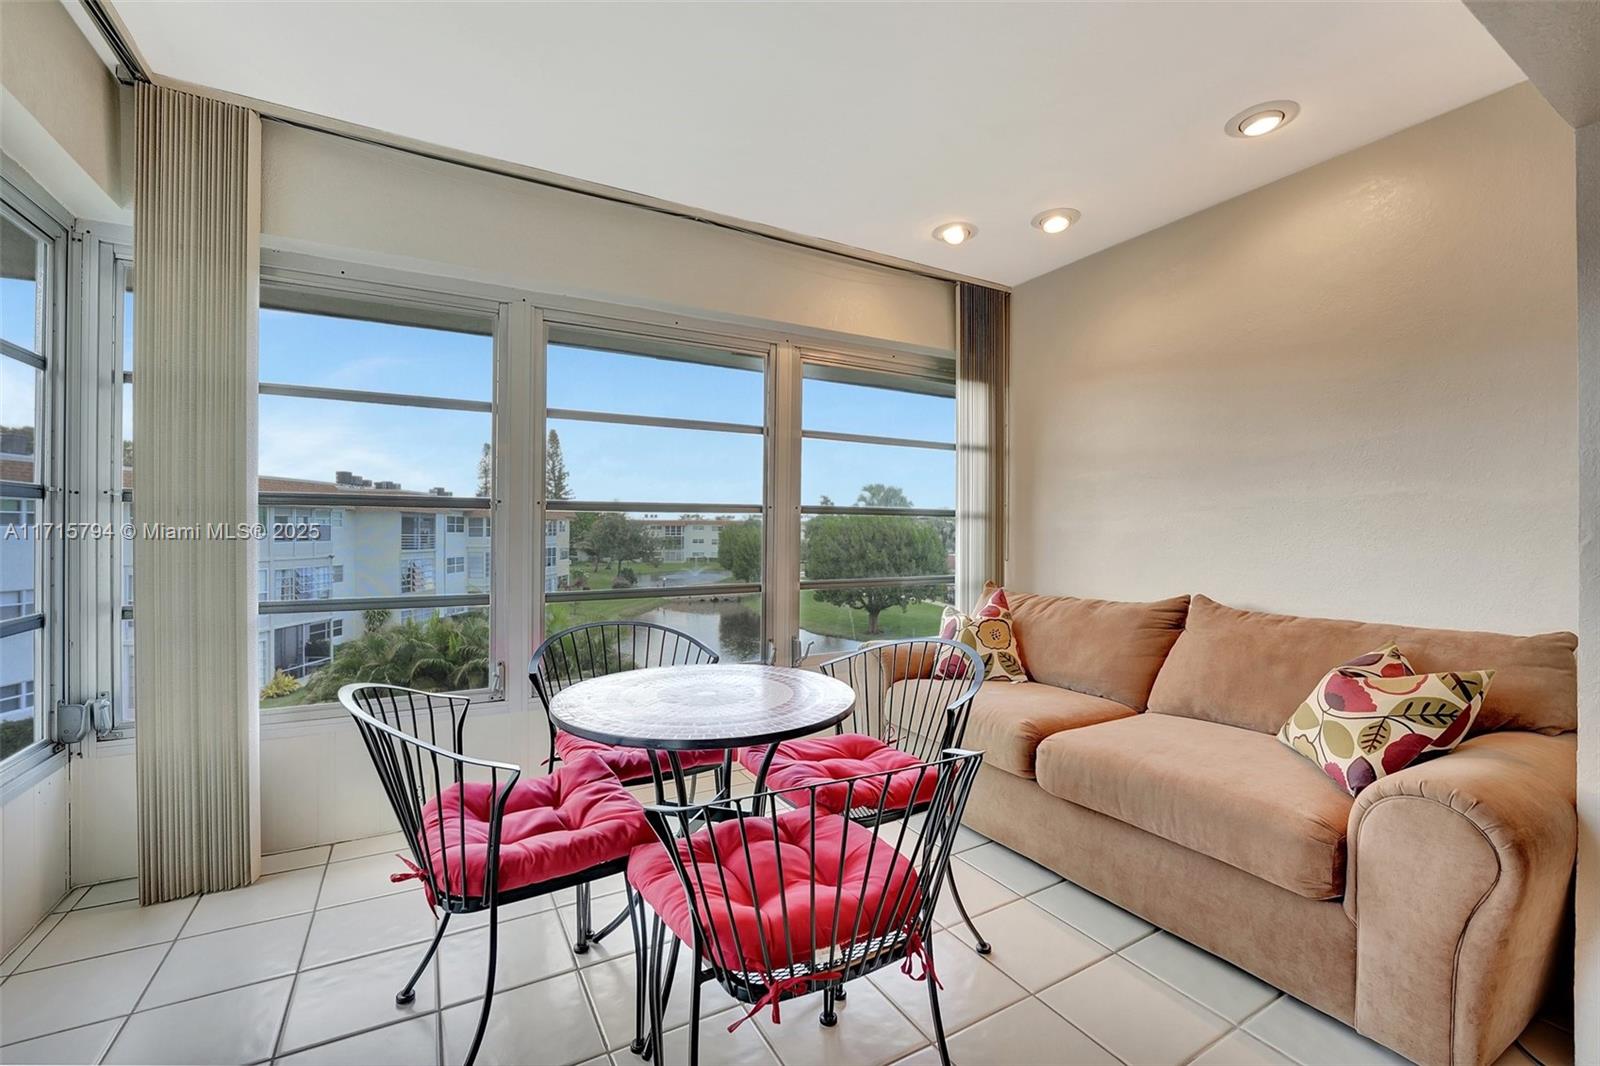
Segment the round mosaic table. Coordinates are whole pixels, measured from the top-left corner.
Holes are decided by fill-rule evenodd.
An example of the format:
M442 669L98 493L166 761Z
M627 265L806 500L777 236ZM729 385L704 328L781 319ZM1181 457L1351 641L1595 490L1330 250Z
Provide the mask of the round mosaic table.
M757 778L757 790L763 790L767 765L778 742L812 733L843 721L852 711L856 695L848 684L814 671L754 664L668 666L619 672L579 682L554 695L549 712L557 727L577 736L606 744L664 752L682 791L683 776L676 753L689 750L723 749L725 768L731 773L734 749L767 744L768 752ZM659 798L665 793L659 759L651 759Z

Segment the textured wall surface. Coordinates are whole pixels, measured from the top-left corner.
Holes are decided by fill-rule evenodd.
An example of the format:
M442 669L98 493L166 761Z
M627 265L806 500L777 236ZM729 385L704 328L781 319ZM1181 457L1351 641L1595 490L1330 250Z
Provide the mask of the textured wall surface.
M1013 300L1011 583L1020 588L1137 600L1199 591L1238 606L1429 625L1521 631L1573 628L1577 622L1577 476L1573 132L1528 85L1505 91L1090 257L1018 288Z
M560 190L267 121L263 131L263 247L292 251L344 255L378 266L454 274L473 280L562 295L743 322L792 325L945 351L954 350L954 285Z

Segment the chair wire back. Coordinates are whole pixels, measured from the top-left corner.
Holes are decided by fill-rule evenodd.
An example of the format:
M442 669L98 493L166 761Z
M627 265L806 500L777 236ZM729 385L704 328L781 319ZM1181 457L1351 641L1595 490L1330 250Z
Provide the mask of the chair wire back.
M550 635L533 654L528 671L533 690L545 712L553 760L556 726L550 716L551 699L564 689L581 681L629 670L679 665L717 664L719 653L690 635L656 623L638 621L582 623Z
M751 1016L782 1001L821 989L827 991L824 1024L831 1024L833 1000L844 982L897 962L917 980L932 977L933 912L949 866L955 836L982 758L981 753L951 750L922 766L834 781L847 790L847 809L856 790L876 796L877 817L848 819L828 813L816 803L817 784L688 806L646 806L646 816L668 855L689 905L692 1011L690 1041L696 1043L700 983L714 979L734 998L752 1005ZM890 777L913 774L936 781L920 833L912 833L898 811L886 807ZM657 917L651 981L652 1015L658 1024L663 1006L661 964L664 923ZM765 916L755 933L735 912L753 909ZM836 838L843 841L836 857L816 845Z
M412 855L413 873L425 883L438 909L459 914L486 908L494 898L504 805L522 771L516 765L469 757L460 752L470 699L385 685L353 683L340 688L339 699L356 723ZM452 790L461 791L470 781L487 783L493 801L482 886L467 883L469 841L465 829L465 804L457 803L455 826L442 810L432 826L426 822L424 807Z
M941 638L916 638L871 644L820 664L818 670L851 686L858 696L852 717L837 730L864 733L925 761L963 743L972 702L985 677L982 661L970 646Z

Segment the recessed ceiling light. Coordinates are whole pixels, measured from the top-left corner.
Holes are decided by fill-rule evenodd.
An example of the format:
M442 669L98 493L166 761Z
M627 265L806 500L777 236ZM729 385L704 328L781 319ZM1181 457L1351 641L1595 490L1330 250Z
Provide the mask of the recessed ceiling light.
M969 222L947 222L935 228L932 235L937 239L951 246L958 246L973 238L977 232L976 227Z
M1263 136L1280 129L1294 119L1299 112L1299 105L1293 101L1279 100L1262 103L1246 109L1231 118L1224 129L1231 136L1249 139Z
M1051 235L1062 233L1081 218L1081 214L1078 210L1071 208L1057 208L1041 212L1032 219L1031 226Z

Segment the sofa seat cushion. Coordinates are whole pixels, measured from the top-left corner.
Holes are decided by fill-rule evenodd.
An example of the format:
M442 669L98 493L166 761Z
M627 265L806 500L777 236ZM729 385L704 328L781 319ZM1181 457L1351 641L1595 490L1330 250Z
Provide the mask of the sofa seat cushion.
M1047 792L1238 868L1311 900L1332 899L1344 894L1346 825L1354 801L1316 768L1269 734L1177 716L1145 714L1054 734L1038 746L1037 781Z
M1134 709L1105 698L1043 684L1013 685L1007 682L989 681L980 687L973 702L962 746L967 749L984 751L986 763L1028 779L1035 776L1035 751L1043 740L1059 732L1133 716Z

